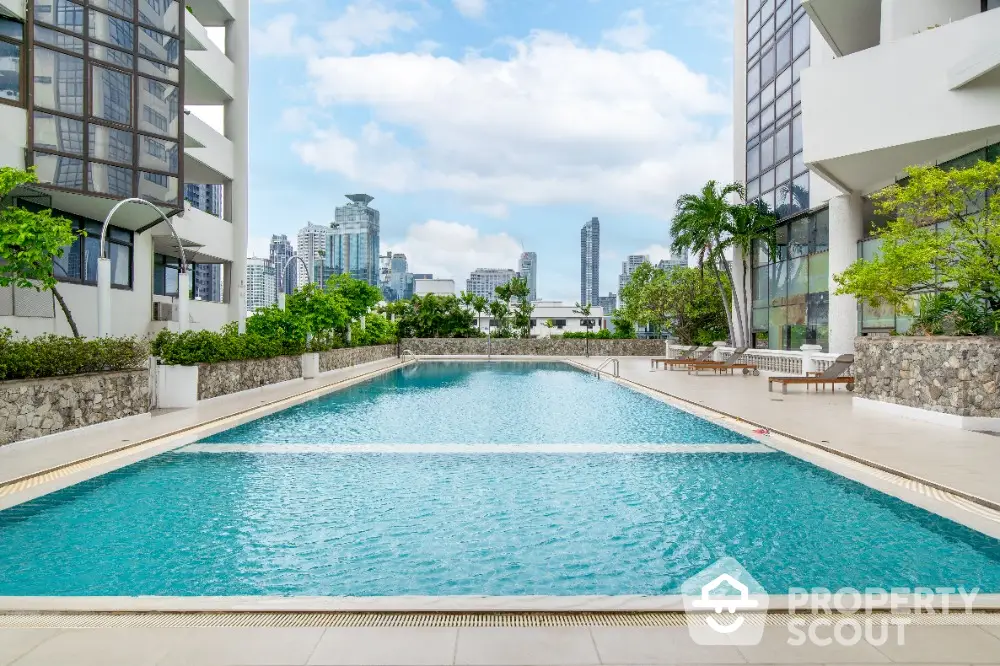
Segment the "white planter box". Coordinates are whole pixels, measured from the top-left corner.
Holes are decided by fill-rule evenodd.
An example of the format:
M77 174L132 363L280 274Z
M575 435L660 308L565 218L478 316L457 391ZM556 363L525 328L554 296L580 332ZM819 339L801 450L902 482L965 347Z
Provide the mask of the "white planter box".
M319 353L306 353L301 355L302 379L309 379L319 376Z
M185 408L197 406L198 400L198 366L158 365L156 374L157 388L156 392L158 408Z
M982 417L971 417L951 414L876 400L863 398L855 396L852 401L854 407L879 412L890 415L968 430L976 430L1000 433L1000 418Z

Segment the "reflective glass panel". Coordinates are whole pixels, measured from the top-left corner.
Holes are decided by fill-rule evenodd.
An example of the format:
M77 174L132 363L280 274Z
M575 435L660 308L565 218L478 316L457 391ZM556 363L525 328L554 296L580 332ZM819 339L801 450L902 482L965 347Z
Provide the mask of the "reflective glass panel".
M178 87L149 79L139 77L138 89L140 114L138 126L140 130L174 137L178 136L179 127L178 118Z
M809 255L809 293L825 292L828 290L829 274L829 253L825 252Z
M795 212L806 210L810 207L809 176L807 172L797 177L792 181L791 192L792 198L791 203Z
M803 217L789 222L789 256L793 258L804 256L809 253L809 232L810 222L809 217Z
M802 150L803 146L802 120L802 116L798 115L793 118L791 125L791 142L792 152L796 153Z
M152 137L140 136L139 145L140 145L139 166L150 169L172 173L176 173L178 168L178 146L177 142Z
M750 138L756 136L759 132L760 128L759 123L759 117L755 117L749 121L747 127L747 137Z
M810 56L808 51L795 60L792 67L792 78L793 82L799 80L802 71L809 66Z
M0 42L0 99L12 101L19 101L21 97L20 91L21 73L21 47L7 42Z
M747 157L747 174L748 178L755 178L759 172L759 147L755 147L748 150Z
M61 187L73 189L83 189L83 160L69 157L44 154L35 152L34 157L34 163L39 182L52 184Z
M753 272L753 308L767 307L769 303L768 289L769 277L769 267L765 265L756 268Z
M775 109L773 104L763 108L761 112L761 124L762 130L773 124L775 119Z
M759 13L755 13L750 19L748 25L748 35L752 35L756 33L760 26L761 17Z
M779 96L775 104L775 112L778 117L790 111L792 104L791 95L791 91L786 91L785 93Z
M20 22L8 19L4 17L0 16L0 35L2 35L19 41L23 40L24 25Z
M780 185L785 185L790 178L791 174L790 171L790 160L786 159L777 165L775 169L775 181Z
M758 51L760 47L760 37L758 33L748 40L748 45L747 49L748 55L748 59L752 59L752 58Z
M131 75L122 72L101 67L94 65L92 69L92 113L94 117L126 125L131 124L132 80Z
M766 169L774 164L774 136L762 140L761 145L761 168Z
M144 58L139 58L139 72L141 73L175 82L179 82L179 72L178 68L169 66L161 63L151 61Z
M748 72L747 83L747 99L758 93L760 86L760 65L758 64L750 68Z
M179 192L178 183L178 179L175 177L145 172L140 172L138 196L144 197L166 202L173 202L177 201Z
M786 349L787 345L782 343L786 325L785 307L771 307L769 310L768 340L770 348L775 349Z
M131 281L130 260L130 248L119 244L109 243L108 250L112 271L111 280L113 285L126 287L130 286Z
M92 42L88 45L91 58L98 59L125 68L131 69L133 65L133 56L129 53L97 43Z
M179 65L180 51L180 44L179 39L159 32L143 28L139 35L139 54L175 65Z
M775 178L774 169L764 171L761 177L761 189L765 191L773 189L775 182ZM772 209L773 207L773 198L769 204Z
M775 75L775 53L773 49L770 49L763 54L761 60L761 80L764 82L770 81Z
M134 15L134 4L133 0L90 0L90 5L95 6L110 12L132 19Z
M791 0L786 0L778 5L775 15L776 17L776 24L778 25L779 31L782 24L791 16L792 6Z
M74 115L83 115L84 82L83 59L35 46L34 51L34 105Z
M779 74L776 79L776 90L779 94L784 91L787 90L791 83L791 68L787 68Z
M773 17L765 17L762 21L760 34L762 43L766 43L774 34L774 21Z
M790 125L786 124L775 132L775 148L776 160L782 160L789 156L790 152Z
M53 272L55 277L62 278L79 279L81 274L81 263L82 239L76 239L71 245L64 247L62 255L53 258Z
M88 184L91 191L122 197L130 197L133 189L132 184L133 173L131 169L117 166L94 162L89 162L88 166L89 170L89 179Z
M179 33L179 3L175 0L145 0L139 3L140 23L174 34Z
M108 43L130 51L134 50L135 29L133 24L126 20L109 15L92 9L89 13L90 23L89 28L90 38Z
M805 51L809 44L809 29L810 23L808 17L802 16L795 21L792 30L792 41L793 57L796 57Z
M793 155L792 162L792 171L793 175L797 175L802 172L806 169L803 158L803 153L800 152Z
M760 100L759 96L754 96L748 103L748 117L751 117L759 113L760 109Z
M829 239L829 210L825 208L811 216L810 249L810 253L821 253L828 251Z
M34 2L34 20L56 26L68 31L79 33L83 33L84 15L83 7L69 0L48 0L47 2Z
M131 164L133 152L133 133L92 123L89 125L90 155L94 158L124 164Z
M82 54L84 50L84 44L83 39L40 26L36 26L34 32L34 39L36 43L48 44L64 50L71 51Z
M790 33L787 32L777 39L776 50L776 70L779 71L783 70L791 61L790 43L791 39Z
M761 92L761 105L764 106L770 103L774 100L775 94L775 87L773 82L764 86Z
M83 121L49 114L43 111L34 111L34 144L37 148L78 155L83 155L83 138L84 128Z

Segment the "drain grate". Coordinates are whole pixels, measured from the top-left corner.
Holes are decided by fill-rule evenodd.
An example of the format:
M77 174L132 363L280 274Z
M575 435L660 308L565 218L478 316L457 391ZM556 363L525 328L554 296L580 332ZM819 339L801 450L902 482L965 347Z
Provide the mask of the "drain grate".
M676 612L620 613L382 613L321 612L151 613L0 613L0 628L44 628L67 629L104 628L195 628L206 627L281 628L310 627L443 627L454 628L477 627L543 628L556 627L686 627L689 616ZM940 626L1000 626L1000 611L945 614L908 614L891 616L906 621L909 625ZM747 616L747 623L769 626L785 626L792 617L809 621L821 616L773 613ZM865 617L860 615L829 615L824 617L833 620ZM705 616L690 616L699 623L703 622ZM889 614L874 614L887 619Z

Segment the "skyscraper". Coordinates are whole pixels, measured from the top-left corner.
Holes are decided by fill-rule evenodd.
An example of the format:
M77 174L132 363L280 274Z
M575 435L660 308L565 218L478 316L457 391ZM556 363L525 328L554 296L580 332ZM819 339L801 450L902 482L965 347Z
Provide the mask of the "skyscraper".
M629 284L632 273L642 264L650 261L649 255L629 255L626 260L622 264L622 271L619 277L619 294L625 286Z
M605 316L610 316L617 308L617 295L614 293L610 293L606 296L598 297L596 305L602 308Z
M191 202L192 206L217 217L221 217L223 213L222 208L222 185L218 184L203 184L189 183L185 185L184 196L185 200Z
M330 227L330 234L327 240L327 255L324 260L324 272L329 271L330 275L345 273L374 286L378 286L380 280L379 265L380 212L368 205L374 198L366 194L351 194L345 196L351 201L347 205L335 208L335 220Z
M258 309L276 304L275 277L275 270L269 259L257 258L247 258L247 265L246 284L247 290L246 295L248 312L252 312Z
M470 274L466 284L466 291L473 294L484 297L491 301L496 298L495 289L499 286L506 284L516 276L516 272L511 269L489 268L478 268Z
M270 243L269 254L270 261L276 272L276 288L279 293L291 294L296 287L297 277L296 263L287 263L294 255L294 250L286 235L280 235L272 235Z
M306 265L311 267L315 275L311 277L306 269L300 263L296 261L297 286L303 286L315 280L316 268L322 265L321 257L327 250L327 241L331 232L330 227L325 225L317 225L310 222L298 232L297 243L297 254L302 257Z
M595 216L581 228L581 281L580 304L596 304L600 289L599 268L600 240L600 223Z
M390 269L388 284L394 300L405 299L406 285L407 281L408 263L406 255L402 253L390 253L389 263Z
M538 300L537 293L537 253L533 252L523 252L520 257L518 271L521 277L526 280L529 291L529 300L532 301Z

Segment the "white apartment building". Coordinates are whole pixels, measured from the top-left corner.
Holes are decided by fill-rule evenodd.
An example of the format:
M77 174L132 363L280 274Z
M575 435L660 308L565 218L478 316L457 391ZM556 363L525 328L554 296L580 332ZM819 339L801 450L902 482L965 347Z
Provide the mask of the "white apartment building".
M275 305L277 301L277 282L276 269L269 259L252 257L247 259L246 285L247 301L247 309L248 315L258 309Z
M297 236L297 243L296 252L312 270L314 277L310 277L309 272L300 262L296 261L297 271L297 286L303 286L314 281L318 273L317 268L322 267L328 244L328 240L332 234L329 225L317 225L309 222L306 226L300 229Z
M651 258L647 255L628 255L626 260L622 262L622 270L619 276L619 294L625 286L629 284L632 273L640 266L644 263L649 263Z
M40 183L14 191L13 205L49 209L71 220L75 229L86 232L54 263L60 290L83 336L97 335L97 263L102 223L120 200L138 196L155 203L171 220L177 239L153 208L135 203L120 207L109 226L107 255L111 261L111 333L117 335L148 334L177 324L177 299L191 296L176 293L182 253L188 266L213 265L222 267L222 302L192 301L188 306L190 328L216 329L245 317L245 265L248 221L249 3L230 0L83 0L52 2L0 0L0 166L35 167ZM70 328L50 292L0 288L0 323L28 336L46 333L70 334ZM221 219L184 202L184 184L222 184L224 199ZM188 108L221 107L225 121L220 133Z
M595 333L606 327L605 313L601 306L591 306L590 316L582 315L575 304L570 304L559 301L533 301L534 309L531 316L531 337L548 337L565 333L588 332L583 322L588 319L594 321L590 331ZM490 323L488 315L481 316L477 314L476 327L485 334ZM553 325L550 329L545 323L551 320Z
M423 296L428 294L443 295L455 295L455 281L451 279L418 278L413 280L413 294L416 296Z
M737 0L735 28L734 145L735 177L779 214L779 256L772 262L760 251L752 258L751 285L747 284L757 346L792 350L813 342L834 353L851 352L857 334L906 330L910 322L892 311L862 307L850 296L834 296L834 277L859 257L870 257L878 249L871 233L885 222L876 217L868 196L900 179L906 166L921 164L956 166L1000 158L1000 52L997 48L1000 21L999 0ZM738 292L743 272L734 270Z
M496 298L495 288L506 284L516 277L515 271L511 269L491 268L478 268L471 273L466 283L466 291L475 295L484 297L491 301Z

